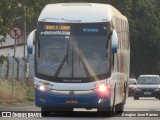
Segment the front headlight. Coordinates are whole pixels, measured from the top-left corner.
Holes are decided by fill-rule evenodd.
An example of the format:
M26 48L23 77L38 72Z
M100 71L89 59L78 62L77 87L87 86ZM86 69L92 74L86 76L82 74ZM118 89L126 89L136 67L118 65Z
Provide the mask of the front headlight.
M42 85L38 87L39 90L44 91L49 91L50 89Z
M45 87L43 86L39 86L39 88L41 91L45 91Z
M141 91L141 89L137 88L136 87L135 91Z
M107 84L101 84L97 86L96 91L97 92L99 96L104 97L108 96L110 93L110 89L111 89L109 85Z

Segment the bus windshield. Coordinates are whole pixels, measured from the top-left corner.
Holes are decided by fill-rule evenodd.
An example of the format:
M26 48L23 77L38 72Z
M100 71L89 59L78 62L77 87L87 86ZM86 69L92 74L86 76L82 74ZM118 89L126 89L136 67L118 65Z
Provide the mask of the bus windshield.
M109 72L109 59L107 56L108 52L109 52L107 48L109 31L109 24L107 23L102 23L74 24L62 24L40 23L38 29L37 52L36 67L37 65L37 73L50 76L56 78L86 78L103 75Z

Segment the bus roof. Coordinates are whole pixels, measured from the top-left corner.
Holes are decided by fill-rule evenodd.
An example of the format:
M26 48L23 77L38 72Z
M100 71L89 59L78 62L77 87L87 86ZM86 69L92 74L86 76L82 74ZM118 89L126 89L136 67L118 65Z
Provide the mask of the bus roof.
M117 15L115 16L119 16L126 20L126 17L121 14L117 9L112 6L107 4L91 3L59 3L55 4L49 4L45 6L45 7L42 11L38 19L38 21L51 22L55 22L72 23L83 23L100 22L106 22L111 21L112 16L115 14Z

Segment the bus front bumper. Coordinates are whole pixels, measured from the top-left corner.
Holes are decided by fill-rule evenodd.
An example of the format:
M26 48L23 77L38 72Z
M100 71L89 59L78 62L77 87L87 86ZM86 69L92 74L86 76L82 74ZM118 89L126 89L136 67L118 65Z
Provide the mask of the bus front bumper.
M51 93L46 91L42 91L36 88L35 89L35 105L39 107L63 107L80 108L92 108L105 107L110 106L110 95L107 96L102 98L95 92L94 94L92 93L93 94L81 95L60 95Z

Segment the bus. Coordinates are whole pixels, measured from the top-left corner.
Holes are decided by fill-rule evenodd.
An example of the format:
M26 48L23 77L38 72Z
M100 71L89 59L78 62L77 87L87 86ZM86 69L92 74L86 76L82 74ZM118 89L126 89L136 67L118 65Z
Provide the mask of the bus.
M34 79L35 91L35 105L41 108L41 112L43 116L47 115L51 112L64 111L72 111L76 108L84 108L88 110L93 109L97 109L98 112L108 116L112 115L114 113L121 113L123 112L127 94L127 82L129 78L130 60L130 50L129 27L127 18L123 15L115 8L109 4L91 3L58 3L54 4L49 4L44 7L38 19L37 27L29 35L27 39L27 44L28 54L33 54L35 61L35 75Z

